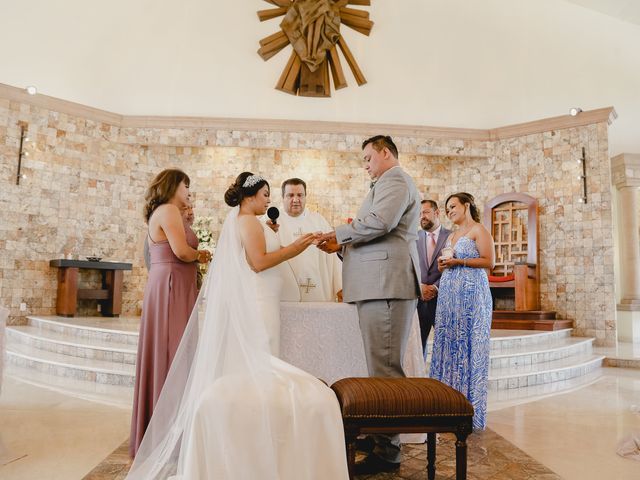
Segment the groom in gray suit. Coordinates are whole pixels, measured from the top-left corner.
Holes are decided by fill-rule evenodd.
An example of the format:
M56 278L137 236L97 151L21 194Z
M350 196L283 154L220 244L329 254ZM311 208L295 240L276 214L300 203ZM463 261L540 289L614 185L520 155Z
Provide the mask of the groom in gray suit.
M365 168L374 182L353 221L349 224L340 226L320 239L319 247L328 253L343 250L343 297L345 302L356 303L362 333L369 375L379 377L405 377L401 363L407 344L411 322L420 293L419 282L420 277L416 228L420 215L420 195L412 179L399 165L397 148L390 137L379 135L364 141L362 148ZM372 452L365 461L356 465L356 474L395 470L399 468L400 456L399 435L393 436L376 436Z
M438 258L451 231L443 227L440 222L438 204L433 200L422 200L420 223L422 228L418 233L417 245L420 262L422 298L418 302L418 314L419 318L423 353L425 353L426 342L430 331L434 324L436 311L437 299L441 273L438 269Z

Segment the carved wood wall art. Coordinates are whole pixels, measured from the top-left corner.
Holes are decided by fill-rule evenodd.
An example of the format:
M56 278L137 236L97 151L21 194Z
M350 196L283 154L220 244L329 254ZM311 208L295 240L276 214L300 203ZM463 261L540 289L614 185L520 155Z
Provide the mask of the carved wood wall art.
M284 16L280 24L281 30L260 40L259 55L266 61L291 43L292 53L276 85L276 89L294 95L317 97L329 97L331 93L330 75L336 90L348 86L338 54L339 47L359 86L365 84L366 80L340 31L342 24L368 36L374 24L369 18L369 12L347 6L370 6L370 0L264 0L277 7L256 12L261 21Z

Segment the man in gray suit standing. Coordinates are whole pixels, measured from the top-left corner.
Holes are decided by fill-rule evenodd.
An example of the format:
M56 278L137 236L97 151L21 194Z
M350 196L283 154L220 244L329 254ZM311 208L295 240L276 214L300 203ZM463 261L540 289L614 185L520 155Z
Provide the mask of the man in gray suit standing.
M418 312L423 352L426 358L426 344L429 333L434 324L438 291L441 273L438 269L438 258L451 232L440 224L438 204L433 200L422 200L420 223L422 228L418 233L417 247L420 261L421 281L421 288L422 298L418 300Z
M420 277L417 247L417 227L420 215L420 195L412 179L399 165L397 148L390 137L379 135L363 141L364 167L374 182L353 221L349 224L340 226L320 239L319 248L329 253L342 250L343 260L343 298L345 302L356 303L362 333L369 375L379 377L405 377L401 362L405 352L412 320L420 294L419 281ZM364 461L356 465L356 474L361 474L397 470L400 460L400 444L398 435L391 436L375 436L372 452Z

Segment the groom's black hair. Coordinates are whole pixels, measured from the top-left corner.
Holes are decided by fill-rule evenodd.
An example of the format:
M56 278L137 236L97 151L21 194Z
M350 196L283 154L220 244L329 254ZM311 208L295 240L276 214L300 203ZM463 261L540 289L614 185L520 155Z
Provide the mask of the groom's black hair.
M391 137L383 135L376 135L365 140L362 144L362 150L370 143L374 149L379 152L384 148L390 149L389 150L396 160L398 159L398 150Z

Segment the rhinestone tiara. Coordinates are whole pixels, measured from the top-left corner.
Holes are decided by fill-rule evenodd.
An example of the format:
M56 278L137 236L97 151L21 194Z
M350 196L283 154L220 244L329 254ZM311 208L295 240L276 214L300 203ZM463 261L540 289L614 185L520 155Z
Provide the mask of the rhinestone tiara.
M242 186L244 188L250 188L257 184L258 183L265 180L262 176L253 174L246 178Z

